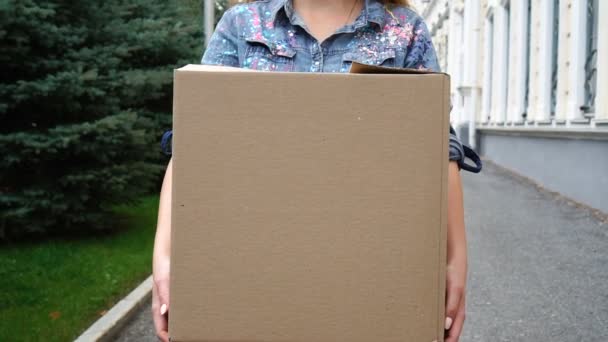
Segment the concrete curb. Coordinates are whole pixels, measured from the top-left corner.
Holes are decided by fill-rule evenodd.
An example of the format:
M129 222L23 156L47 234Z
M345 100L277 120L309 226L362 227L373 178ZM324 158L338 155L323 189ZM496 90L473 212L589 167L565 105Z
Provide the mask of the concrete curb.
M105 315L98 320L76 339L75 342L106 341L110 341L139 309L151 295L153 283L152 276L150 276L128 295L111 308Z

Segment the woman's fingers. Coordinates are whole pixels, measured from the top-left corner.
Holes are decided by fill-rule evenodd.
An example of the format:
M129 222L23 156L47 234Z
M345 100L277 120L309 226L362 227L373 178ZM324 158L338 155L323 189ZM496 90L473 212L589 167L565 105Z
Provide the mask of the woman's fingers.
M152 314L156 333L159 338L164 342L169 342L168 329L168 282L154 282L153 286L152 305Z
M448 284L446 303L446 310L445 329L450 330L454 323L460 307L461 301L464 295L464 288L459 286L451 286Z
M163 279L155 281L158 293L159 303L159 311L161 315L165 315L169 310L170 303L169 292L169 279Z
M463 294L458 310L451 327L447 333L447 337L444 342L458 342L464 325L466 308L466 302Z

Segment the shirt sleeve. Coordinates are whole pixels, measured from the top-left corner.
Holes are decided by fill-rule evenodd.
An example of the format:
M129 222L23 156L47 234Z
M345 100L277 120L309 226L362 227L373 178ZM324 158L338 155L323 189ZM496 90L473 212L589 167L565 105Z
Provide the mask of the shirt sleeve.
M202 57L201 64L214 65L219 65L235 67L239 67L238 48L238 35L236 31L237 26L235 23L235 17L236 15L235 6L225 11L217 25L207 45L207 47Z
M439 72L440 70L436 53L431 37L425 22L420 17L415 23L413 29L413 37L409 47L405 62L405 68L424 69Z
M413 39L405 60L405 68L424 69L437 72L441 72L437 57L428 28L423 20L419 18L413 28L414 32ZM465 156L464 149L462 144L451 125L450 126L449 153L449 160L458 162L460 166L464 162Z

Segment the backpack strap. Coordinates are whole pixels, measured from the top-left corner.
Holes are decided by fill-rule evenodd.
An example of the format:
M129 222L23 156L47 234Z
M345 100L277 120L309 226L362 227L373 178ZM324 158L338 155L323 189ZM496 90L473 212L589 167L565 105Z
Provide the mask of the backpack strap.
M478 155L473 149L466 145L460 142L462 149L462 159L458 160L458 164L460 169L470 172L475 173L479 173L482 169L482 163L481 159ZM450 134L456 136L456 133L453 127L450 124ZM467 158L471 160L475 165L472 165L465 162Z
M479 156L473 149L466 145L462 144L464 155L462 159L458 161L459 167L464 170L474 173L479 173L482 169L482 162ZM172 143L173 131L169 130L163 133L160 145L161 145L161 150L164 154L169 156L172 155ZM467 164L466 161L467 158L471 160L476 165ZM455 133L454 129L450 125L450 132Z
M164 154L169 156L172 155L172 143L173 131L171 130L167 130L169 131L164 132L163 137L162 135L160 146L161 146L161 150Z
M475 151L467 145L463 144L463 148L465 156L459 163L461 169L474 173L479 173L482 169L482 163L481 159ZM466 161L467 158L471 160L475 165L467 164Z

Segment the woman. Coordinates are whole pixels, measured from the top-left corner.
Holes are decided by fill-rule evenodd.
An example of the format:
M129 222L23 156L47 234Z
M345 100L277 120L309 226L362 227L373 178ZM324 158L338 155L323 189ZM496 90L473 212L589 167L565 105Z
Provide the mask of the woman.
M271 71L324 72L348 72L352 61L383 66L439 70L436 56L427 27L423 21L410 7L409 1L349 0L261 0L235 6L228 10L221 19L202 59L203 64L221 65ZM463 147L451 133L448 191L448 243L446 313L445 325L447 342L458 342L465 318L465 289L467 266L467 258L461 183L459 172L461 166L465 169ZM154 265L153 316L157 333L162 340L167 341L167 317L169 306L169 283L171 163L169 163L162 189L154 254Z

